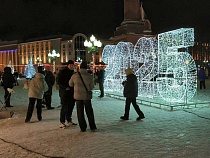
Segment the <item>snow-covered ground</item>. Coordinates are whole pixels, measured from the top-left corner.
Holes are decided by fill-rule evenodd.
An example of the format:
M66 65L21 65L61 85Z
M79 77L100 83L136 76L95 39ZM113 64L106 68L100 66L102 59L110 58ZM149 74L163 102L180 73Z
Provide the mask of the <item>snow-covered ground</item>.
M12 96L11 103L14 107L9 109L15 112L14 116L9 119L4 119L0 120L0 158L37 158L52 157L79 158L163 158L210 158L210 152L209 148L210 142L210 111L209 107L202 108L182 109L175 111L171 111L140 105L140 107L144 113L146 118L141 121L136 121L137 115L131 105L130 120L126 121L122 121L118 118L124 114L124 101L111 98L106 96L101 99L97 98L98 94L94 92L94 97L92 101L95 115L95 119L98 130L97 132L91 132L88 128L87 132L80 132L79 126L72 126L66 129L59 129L59 118L60 108L56 108L52 110L43 109L43 120L39 123L36 118L36 108L33 114L32 123L24 123L28 101L27 90L23 90L23 81L20 79L20 85L14 88L15 92ZM207 80L207 89L197 91L202 100L210 98L210 84ZM60 101L58 95L58 91L54 88L53 95L53 101L52 106L56 107L60 105ZM4 92L2 87L0 87L0 99L3 100ZM73 121L77 123L76 109L74 109L73 116Z

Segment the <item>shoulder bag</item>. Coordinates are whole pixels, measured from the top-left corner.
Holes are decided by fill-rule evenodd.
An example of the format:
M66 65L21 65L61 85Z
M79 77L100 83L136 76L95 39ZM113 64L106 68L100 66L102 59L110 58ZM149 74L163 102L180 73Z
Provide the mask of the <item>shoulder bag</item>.
M88 90L85 84L80 72L78 72L79 76L80 76L81 80L82 81L85 88L87 92L87 96L88 98L92 98L92 91L88 91Z

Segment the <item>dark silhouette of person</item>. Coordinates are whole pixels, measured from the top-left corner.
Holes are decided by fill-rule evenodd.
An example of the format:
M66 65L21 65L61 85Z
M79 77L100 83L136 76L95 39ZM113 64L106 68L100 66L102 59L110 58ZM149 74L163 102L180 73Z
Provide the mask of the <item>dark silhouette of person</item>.
M8 88L12 89L14 87L15 79L13 75L12 76L12 71L10 67L6 67L5 66L3 75L2 77L3 85L5 92L4 98L5 100L5 106L8 107L14 107L11 105L10 104L11 93L9 93Z
M97 70L96 74L98 77L98 82L99 86L100 94L98 97L100 98L104 97L104 79L105 71L103 67L100 67L98 71Z
M48 92L47 90L44 94L44 96L46 107L48 110L54 109L55 108L51 106L52 98L52 88L55 83L55 77L51 71L50 70L46 70L45 73L45 80L48 86Z
M205 90L206 88L205 82L206 78L206 75L204 69L205 68L201 68L198 75L200 82L200 89L202 89L202 86Z
M18 86L19 85L18 80L19 74L16 69L15 71L14 69L14 75L13 73L15 80L15 85Z
M125 70L127 80L122 83L124 87L124 92L123 90L124 97L126 97L125 107L125 111L124 116L121 116L120 119L124 120L128 120L129 118L130 104L132 103L133 106L139 117L138 116L136 120L140 120L145 118L144 114L143 113L140 109L136 102L136 98L138 95L138 86L137 79L136 75L134 75L132 70L133 69L129 68Z
M61 101L60 121L60 128L64 128L67 126L73 125L77 125L77 124L72 122L72 114L75 104L75 100L73 96L74 94L74 88L69 86L69 81L74 73L74 61L70 60L69 60L66 67L65 67L61 70L59 72L57 76L57 83L59 86L59 94ZM67 123L64 122L67 120Z

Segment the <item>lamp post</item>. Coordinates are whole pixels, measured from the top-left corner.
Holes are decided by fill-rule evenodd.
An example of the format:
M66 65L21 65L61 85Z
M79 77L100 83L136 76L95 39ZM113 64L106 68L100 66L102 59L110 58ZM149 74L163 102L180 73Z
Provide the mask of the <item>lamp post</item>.
M53 60L53 72L55 72L55 62L58 57L60 57L60 55L58 52L57 54L55 50L52 50L52 53L48 53L48 57L49 57L52 62Z
M39 67L40 66L42 65L42 61L41 58L37 57L35 60L36 64L37 62Z
M86 40L85 39L84 46L88 48L88 53L91 53L92 55L93 62L93 66L94 68L95 60L95 53L99 51L99 49L102 45L103 44L99 41L101 40L97 40L93 35L90 37L90 41Z

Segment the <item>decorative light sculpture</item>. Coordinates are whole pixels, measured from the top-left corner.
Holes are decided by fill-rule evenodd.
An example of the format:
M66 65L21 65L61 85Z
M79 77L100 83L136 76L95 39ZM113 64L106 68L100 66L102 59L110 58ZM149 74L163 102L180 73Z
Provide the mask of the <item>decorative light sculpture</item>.
M106 75L104 76L106 76L104 84L104 89L107 91L118 91L118 92L122 91L123 88L121 83L126 79L125 74L125 69L126 69L130 66L131 58L131 53L133 52L133 48L134 48L133 44L129 42L120 42L115 46L106 46L102 54L103 57L101 58L107 63L111 63L111 65L108 64L108 66L105 73Z
M197 74L196 65L194 61L192 56L187 52L178 52L178 48L186 48L194 45L194 28L182 28L164 33L158 35L158 70L159 76L157 79L157 83L158 91L160 95L164 100L172 102L181 102L190 100L194 95L196 91L197 87Z
M55 72L55 63L56 59L60 57L60 55L58 52L57 54L55 50L52 50L52 53L48 53L48 55L49 59L53 61L53 72Z
M28 79L29 79L33 78L36 73L36 71L33 65L31 60L29 60L27 67L26 65L26 70L24 72L24 76Z
M102 57L102 62L103 60L106 64L107 62L106 72L105 70L104 79L105 77L104 86L106 91L113 91L113 83L114 79L112 74L113 72L112 73L114 66L113 68L114 62L115 62L113 53L116 46L117 45L106 45L103 50Z
M176 30L163 33L158 35L158 41L154 38L140 38L134 47L131 43L127 42L120 42L115 46L111 45L107 45L104 49L102 54L102 58L108 65L106 72L105 78L105 82L104 87L106 91L111 91L122 92L123 86L122 88L121 82L126 79L125 73L125 69L129 68L133 68L138 80L139 95L146 97L161 97L163 100L173 102L186 102L191 99L194 95L196 91L197 87L197 72L195 63L191 55L187 52L178 52L178 48L186 48L194 45L194 30L191 28L184 28Z
M157 39L153 38L147 38L143 37L138 40L135 46L133 56L133 65L130 67L133 67L136 75L137 75L138 79L138 86L139 96L143 96L152 97L159 95L157 93L157 86L155 78L157 77L158 73L158 69L157 52L158 54L157 47Z

